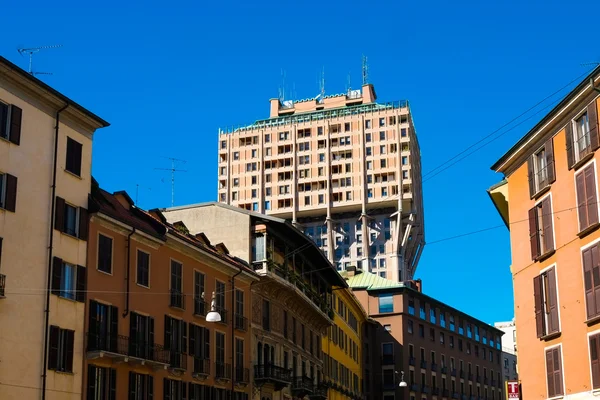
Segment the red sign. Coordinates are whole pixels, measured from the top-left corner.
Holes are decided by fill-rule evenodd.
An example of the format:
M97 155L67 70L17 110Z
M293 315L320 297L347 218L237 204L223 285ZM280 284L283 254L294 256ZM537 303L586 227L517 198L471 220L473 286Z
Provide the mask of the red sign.
M506 382L506 387L507 399L511 400L512 399L520 399L519 383L515 380L510 380Z

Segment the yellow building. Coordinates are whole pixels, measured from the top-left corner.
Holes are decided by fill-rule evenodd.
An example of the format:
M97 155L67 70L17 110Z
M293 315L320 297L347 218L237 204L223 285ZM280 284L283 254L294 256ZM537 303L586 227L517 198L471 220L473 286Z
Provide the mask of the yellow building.
M87 242L87 210L91 181L92 138L95 130L109 124L0 56L0 399L81 399L82 380Z
M367 320L366 312L349 288L333 287L334 325L328 328L327 336L323 336L322 343L324 370L324 379L328 386L328 400L342 400L363 398L362 383L363 376L362 369L362 359L363 327Z

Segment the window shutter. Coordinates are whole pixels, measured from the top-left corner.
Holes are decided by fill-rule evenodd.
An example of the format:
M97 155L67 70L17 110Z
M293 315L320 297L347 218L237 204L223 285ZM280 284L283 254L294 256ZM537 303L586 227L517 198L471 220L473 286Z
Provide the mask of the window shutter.
M153 376L149 375L146 376L147 380L147 399L145 400L152 400L153 398L153 391L154 387Z
M538 225L536 207L529 210L529 227L530 239L531 255L533 261L540 255L540 247L538 229Z
M110 373L109 382L109 400L116 400L116 369L110 368L112 369L109 369ZM93 397L92 398L88 398L89 400L93 399Z
M154 356L154 342L155 344L154 335L154 318L152 317L148 317L149 333L148 341L149 341L150 350L152 353L153 358Z
M92 365L88 365L87 389L87 399L92 400L96 399L95 398L96 386L96 371L97 373L96 367Z
M79 220L78 235L79 239L87 241L88 239L88 210L82 207L79 207Z
M555 166L554 155L553 142L553 138L549 138L545 145L546 162L548 185L554 182L556 178L555 175Z
M51 293L55 295L59 295L60 293L61 280L63 263L61 258L55 257L53 259L52 277L51 288Z
M549 319L548 323L549 327L549 333L554 333L559 332L559 317L557 303L557 293L556 272L556 268L552 268L547 272L548 282L548 300L549 306L548 315Z
M171 340L172 334L171 319L169 316L165 315L164 326L164 348L167 350L171 350Z
M528 174L529 190L530 194L530 198L533 198L536 192L535 183L535 176L534 161L534 157L533 155L528 158L527 162Z
M80 265L77 266L76 287L76 301L81 302L85 302L86 294L86 268Z
M590 132L590 141L592 150L597 150L600 146L598 134L598 121L597 108L596 99L590 104L588 105L587 110L588 120Z
M542 286L542 277L539 275L534 277L533 281L534 289L534 307L535 313L536 327L537 337L540 338L544 335L544 320L543 309ZM484 351L484 359L485 357L485 349ZM483 331L482 334L483 337Z
M6 174L5 201L5 206L4 208L8 211L15 212L16 208L17 188L17 179L14 175Z
M598 205L596 197L595 169L593 163L584 170L583 174L585 174L585 188L587 207L587 226L590 226L598 222Z
M94 301L90 301L88 313L89 313L88 332L88 351L98 349L99 339L99 326L97 316L98 303Z
M182 332L181 350L184 355L184 358L187 351L187 337L188 339L187 333L188 325L185 321L180 321L182 325L181 333Z
M66 336L66 349L65 356L66 354L65 361L65 371L69 372L73 372L73 363L74 341L74 331L70 330L65 330L64 333Z
M65 200L57 196L56 198L55 205L55 229L60 230L58 231L64 232L64 218L65 204Z
M554 249L553 226L553 217L551 205L551 197L547 197L542 203L542 221L544 241L544 253Z
M594 288L592 272L593 266L594 266L593 261L594 258L592 253L596 246L594 246L585 250L582 255L583 260L584 280L584 285L586 304L587 318L590 319L596 315L595 299L594 292Z
M553 355L552 357L554 365L553 372L554 370L554 387L555 395L563 395L562 382L562 362L561 358L560 347L556 347L552 349Z
M81 176L82 160L82 144L75 142L73 158L75 170L74 172L79 176Z
M163 400L171 400L171 393L169 380L168 378L164 378L163 381Z
M210 332L208 328L204 328L204 359L210 359Z
M20 145L21 130L22 120L22 109L12 104L10 108L11 115L10 120L9 141L17 145Z
M578 211L579 227L579 231L581 231L588 227L587 222L588 220L587 215L587 211L585 183L585 171L584 171L576 175L576 187L577 203Z
M48 369L56 370L58 363L58 352L59 332L59 328L55 326L50 326L49 343L48 365Z
M182 394L182 399L185 400L187 399L187 387L185 383L186 382L180 382L180 386Z
M592 381L593 389L600 388L600 360L599 356L600 344L600 335L595 335L590 337L589 341L590 351L590 357L592 377Z
M572 168L574 164L574 153L573 138L572 123L573 122L569 121L566 126L565 129L566 145L567 157L568 169L572 169Z
M131 371L129 373L129 400L136 400L135 381L135 373Z
M116 353L118 349L118 317L119 319L118 311L118 307L114 306L110 306L110 347Z
M196 351L196 342L195 338L196 332L197 327L193 324L189 324L189 335L188 333L189 339L189 354L195 357L197 356Z

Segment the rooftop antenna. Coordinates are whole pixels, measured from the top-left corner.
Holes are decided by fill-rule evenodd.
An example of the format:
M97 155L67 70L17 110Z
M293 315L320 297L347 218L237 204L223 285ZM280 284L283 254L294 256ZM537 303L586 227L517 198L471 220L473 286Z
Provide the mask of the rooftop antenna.
M363 86L367 84L368 84L368 63L367 58L364 54L362 57L362 82Z
M347 79L347 91L348 95L350 93L352 89L351 88L351 76L350 72L348 72Z
M320 83L320 89L321 99L324 99L325 95L325 76L324 65L322 68L322 71Z
M42 74L47 75L52 75L52 73L44 72L33 72L32 62L33 54L37 53L41 50L45 49L58 48L63 46L61 45L52 45L48 46L44 46L28 48L18 48L17 50L22 57L25 53L29 55L29 64L28 73L32 75L38 75Z
M171 168L155 168L155 170L161 170L170 171L171 173L171 194L172 196L171 207L174 207L175 185L175 172L187 172L187 170L178 169L174 168L176 163L181 163L185 164L187 161L180 159L169 157L162 157L171 160Z
M136 183L136 190L135 203L134 203L137 207L138 203L139 193L139 189L140 187L144 189L151 190L151 188L149 187L143 186L138 183L137 185Z
M281 76L282 82L279 91L279 97L281 102L285 101L285 72L282 68L281 71Z

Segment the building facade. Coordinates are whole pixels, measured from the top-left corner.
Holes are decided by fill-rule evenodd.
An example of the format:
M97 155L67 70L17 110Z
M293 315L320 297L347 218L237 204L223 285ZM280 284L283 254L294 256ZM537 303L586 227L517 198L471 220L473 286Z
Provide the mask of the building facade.
M502 341L503 373L505 381L513 380L518 380L517 354L516 341L516 328L514 319L511 321L495 323L494 326L504 332L501 341Z
M88 195L90 191L92 142L94 132L108 123L0 56L0 378L0 398L5 399L77 399L81 398L84 330L84 296L86 271Z
M501 359L501 336L503 332L422 293L420 281L396 283L367 272L350 270L347 276L347 283L375 323L370 334L370 348L362 350L371 358L366 364L365 375L365 391L367 398L388 400L399 399L473 399L498 400L503 399L503 381ZM406 387L398 386L402 380L407 383Z
M339 271L351 266L367 269L392 280L411 279L424 245L424 228L421 181L420 151L408 102L377 103L374 87L369 83L360 90L311 100L289 101L271 100L270 117L248 126L219 132L218 167L218 202L286 219L293 222L317 243Z
M363 331L367 322L366 312L350 289L342 287L333 287L332 302L334 313L334 324L328 328L327 335L323 336L322 344L324 361L324 379L328 387L328 400L339 400L363 399Z
M493 165L492 169L503 174L505 178L488 191L510 232L516 327L518 334L519 377L524 395L528 397L544 397L587 398L600 387L600 361L598 357L600 338L600 296L596 298L600 288L598 246L600 239L598 212L598 94L600 67L596 69L581 82L551 111Z
M212 246L204 234L190 235L184 224L168 224L158 210L150 213L137 208L125 192L109 193L94 186L90 207L90 224L85 331L84 389L87 400L143 399L190 400L208 399L219 400L246 400L251 397L250 373L251 343L248 321L251 311L250 285L259 279L253 271L230 255L223 244ZM221 317L221 322L210 322L206 317L214 298L215 309Z
M235 256L247 262L260 277L260 282L252 286L252 317L251 321L252 339L251 362L254 367L252 372L253 398L257 400L281 400L295 398L327 399L327 390L323 377L324 366L322 347L322 337L333 323L334 313L331 306L333 286L347 287L343 280L314 242L286 220L256 213L220 203L207 203L162 210L168 221L183 221L192 233L202 231L215 240L223 241Z

